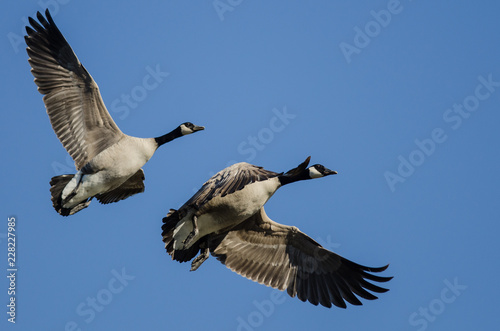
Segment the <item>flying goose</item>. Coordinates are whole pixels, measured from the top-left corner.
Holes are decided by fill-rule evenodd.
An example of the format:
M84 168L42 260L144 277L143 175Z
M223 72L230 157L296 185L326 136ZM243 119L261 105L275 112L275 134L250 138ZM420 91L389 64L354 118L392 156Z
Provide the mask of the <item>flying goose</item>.
M32 73L39 92L44 95L43 99L52 126L59 140L73 159L77 170L76 174L56 176L50 181L53 206L59 214L66 216L71 215L87 207L94 197L103 204L115 202L144 191L144 173L141 167L151 158L158 147L172 140L205 129L189 122L184 123L172 131L162 136L154 138L138 138L123 134L111 117L105 106L96 83L77 57L55 24L47 8L45 13L46 18L38 11L37 16L39 23L30 17L29 22L32 27L26 26L27 35L25 39Z
M221 171L208 180L179 210L171 209L163 220L162 235L167 253L175 260L182 262L190 261L200 252L191 265L191 271L196 270L208 258L210 253L231 270L258 283L287 292L292 297L296 296L302 301L308 301L315 305L320 304L329 308L333 305L346 308L345 300L354 305L363 304L356 296L371 300L378 298L367 290L379 293L389 291L367 281L388 282L393 277L383 277L371 274L384 271L389 265L376 268L368 267L357 264L325 249L315 241L295 227L280 224L271 220L266 214L263 206L280 186L298 181L323 177L338 173L318 164L308 167L310 156L301 165L285 173L276 173L244 162L235 164Z

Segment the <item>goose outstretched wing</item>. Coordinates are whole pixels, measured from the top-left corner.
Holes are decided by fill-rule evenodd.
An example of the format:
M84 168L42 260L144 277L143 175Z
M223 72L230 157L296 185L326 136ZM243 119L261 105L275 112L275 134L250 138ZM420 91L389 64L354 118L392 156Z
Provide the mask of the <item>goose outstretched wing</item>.
M289 295L293 297L297 296L301 301L308 301L315 305L321 304L326 307L336 306L346 308L346 301L354 305L363 304L356 296L371 300L378 298L367 290L378 293L386 293L387 289L375 285L368 281L383 282L389 281L392 277L383 277L371 274L384 271L388 266L373 268L357 264L323 248L315 241L295 227L280 224L268 219L263 207L259 212L228 232L212 237L209 244L211 253L231 270L249 279L280 290L286 290Z
M40 93L44 95L43 100L53 128L58 138L75 162L75 166L79 170L96 155L122 138L123 134L112 119L103 102L97 84L79 60L55 24L48 10L45 12L46 18L38 11L37 16L40 23L30 17L29 21L31 25L26 27L27 33L25 37L31 70Z

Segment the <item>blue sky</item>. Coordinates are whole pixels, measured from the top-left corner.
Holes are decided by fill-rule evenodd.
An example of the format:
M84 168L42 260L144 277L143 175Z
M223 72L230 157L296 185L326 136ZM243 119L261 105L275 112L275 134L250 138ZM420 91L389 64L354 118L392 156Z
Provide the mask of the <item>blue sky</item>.
M1 328L7 330L215 329L224 330L445 330L497 329L500 319L497 310L499 286L492 278L499 274L499 185L500 61L498 1L362 1L347 4L331 1L221 1L187 2L175 1L123 2L42 0L8 3L0 23L3 109L0 113L3 158L1 182L2 218L0 229L3 274L7 274L7 218L16 218L16 324L7 322L8 278L0 279ZM312 161L338 171L338 175L283 187L266 205L267 214L277 222L294 225L339 254L363 265L380 266L389 263L390 291L359 307L325 309L298 300L238 276L211 257L197 272L189 272L189 265L170 260L161 241L161 220L171 208L178 208L214 173L235 162L246 161L274 171L287 171L311 155ZM54 134L31 74L22 34L27 17L49 6L54 20L100 88L109 111L123 132L140 137L158 136L189 120L207 130L162 146L145 167L146 192L106 207L94 201L86 210L65 219L52 209L49 191L50 177L74 171L73 163Z

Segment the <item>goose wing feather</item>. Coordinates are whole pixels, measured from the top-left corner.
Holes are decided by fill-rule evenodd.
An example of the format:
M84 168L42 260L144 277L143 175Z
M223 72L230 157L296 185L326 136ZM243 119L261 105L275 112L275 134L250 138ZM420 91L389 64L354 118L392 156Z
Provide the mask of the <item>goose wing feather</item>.
M266 170L261 167L242 162L233 165L219 172L212 177L185 203L183 207L189 206L199 209L209 201L215 197L223 197L242 189L247 185L252 183L269 179L280 175L282 173L278 173Z
M123 134L113 120L106 108L100 94L98 86L86 69L80 62L70 46L55 24L48 10L47 10L44 17L41 13L37 13L38 22L32 18L28 18L32 27L26 26L27 36L25 36L31 69L40 93L44 95L43 99L53 128L57 136L74 161L78 171L96 155L122 138Z
M360 265L346 259L324 248L311 238L294 227L279 224L269 219L262 208L259 212L228 232L211 237L209 244L211 253L231 270L249 279L280 290L287 290L288 294L293 297L297 296L302 301L308 301L315 305L346 307L345 301L355 305L361 305L360 301L356 296L371 300L378 298L366 289L380 294L388 290L366 281L386 282L393 278L377 276L370 273L384 271L387 267L372 268Z
M118 187L110 191L100 194L96 195L96 199L102 204L106 204L119 201L127 198L135 194L144 192L145 188L144 181L145 177L142 169L140 169L126 181Z

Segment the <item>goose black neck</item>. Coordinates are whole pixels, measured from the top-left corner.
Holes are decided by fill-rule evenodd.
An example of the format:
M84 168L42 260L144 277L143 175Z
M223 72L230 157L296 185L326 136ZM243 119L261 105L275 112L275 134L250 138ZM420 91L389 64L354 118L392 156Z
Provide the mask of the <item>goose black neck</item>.
M309 173L307 169L306 170L301 172L296 175L287 175L285 174L278 176L278 178L282 186L287 184L292 183L297 181L311 179L309 175Z
M158 147L164 144L182 136L181 128L179 127L177 127L177 128L170 132L166 134L159 137L154 138L156 142L158 145Z

